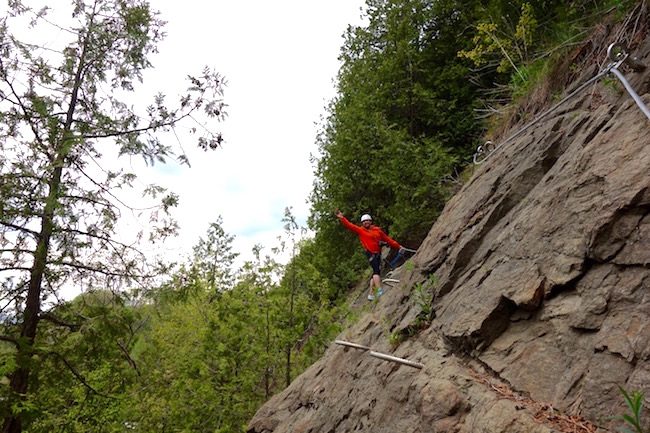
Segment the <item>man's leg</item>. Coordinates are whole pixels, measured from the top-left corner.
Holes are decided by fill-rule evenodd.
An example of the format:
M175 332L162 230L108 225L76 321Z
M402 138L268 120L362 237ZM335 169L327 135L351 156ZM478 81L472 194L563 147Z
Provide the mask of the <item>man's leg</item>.
M379 274L373 274L372 278L373 288L376 289L380 289L381 287L381 279Z
M373 254L369 256L369 262L373 270L373 274L370 283L370 292L368 296L368 300L375 300L375 293L377 290L377 296L381 296L380 289L381 284L380 271L380 261L381 259L380 254Z

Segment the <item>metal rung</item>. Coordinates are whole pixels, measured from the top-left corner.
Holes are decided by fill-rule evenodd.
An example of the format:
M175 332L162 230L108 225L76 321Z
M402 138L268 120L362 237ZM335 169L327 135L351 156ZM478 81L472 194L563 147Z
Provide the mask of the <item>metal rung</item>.
M385 354L373 351L370 351L369 354L374 357L389 361L398 363L412 367L421 369L425 366L419 363L400 358Z
M419 363L400 358L390 355L370 350L370 348L362 345L341 340L335 340L334 343L341 345L350 347L361 350L368 351L371 356L384 360L398 363L415 368L421 369L425 366Z
M335 340L335 343L341 345L363 350L370 350L370 348L366 346L341 340Z

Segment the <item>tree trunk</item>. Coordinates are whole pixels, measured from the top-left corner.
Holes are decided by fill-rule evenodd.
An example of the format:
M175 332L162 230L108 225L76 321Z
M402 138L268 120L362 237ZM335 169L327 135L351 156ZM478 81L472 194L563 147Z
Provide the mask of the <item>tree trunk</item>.
M287 341L286 350L286 374L285 379L287 388L290 385L291 381L291 359L292 343L291 338ZM290 301L289 324L289 333L290 338L293 330L294 324L294 290L293 288L294 284L292 280L290 282L292 286L290 294Z
M78 95L83 79L88 38L85 38L79 60L65 122L60 140L52 146L56 149L56 157L53 164L54 169L48 184L49 189L41 222L41 230L38 239L31 271L19 343L16 356L16 363L17 369L12 373L10 383L10 391L17 398L24 399L27 393L33 353L33 348L38 326L41 301L41 291L43 278L47 265L50 246L50 239L53 231L55 210L58 206L62 175L65 162L70 150L68 144L71 134L74 113L78 99ZM4 421L3 433L22 433L22 416L11 411Z
M41 286L47 262L51 236L53 228L54 211L58 202L58 196L62 171L62 167L58 166L54 171L51 181L40 232L31 272L20 338L16 356L16 364L19 368L11 375L10 386L12 394L23 399L28 390L28 381L31 368L30 366L39 319L41 300ZM19 433L23 430L20 415L12 414L4 420L3 433Z

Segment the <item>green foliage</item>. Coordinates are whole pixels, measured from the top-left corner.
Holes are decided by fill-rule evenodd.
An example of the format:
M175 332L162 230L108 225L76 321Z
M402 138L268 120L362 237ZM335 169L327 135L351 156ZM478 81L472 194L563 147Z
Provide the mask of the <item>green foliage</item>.
M457 55L470 59L478 66L488 63L490 59L496 57L500 59L496 71L502 73L513 69L523 80L524 78L517 65L527 62L530 58L529 53L533 47L534 38L537 28L537 21L534 10L530 3L522 2L520 12L515 24L508 21L508 15L504 16L505 19L501 25L494 22L495 18L489 17L489 21L479 22L476 26L476 33L472 40L475 45L471 50L460 50Z
M437 280L435 275L431 275L425 282L416 284L413 288L411 294L412 300L416 307L420 310L413 321L405 328L388 333L389 343L394 349L409 338L417 335L420 331L429 327L434 316L433 305L434 292ZM386 329L389 327L390 323L386 323Z
M453 1L430 2L418 0L383 1L375 0L367 3L368 26L348 29L340 57L343 62L338 78L338 96L329 106L329 116L322 125L318 140L320 155L316 167L316 179L311 197L312 209L310 225L316 232L319 268L335 287L345 288L352 283L366 262L350 235L342 231L331 213L338 207L353 220L365 212L371 213L380 226L405 245L417 246L423 239L449 197L444 181L456 166L468 160L480 127L473 119L475 85L467 80L468 63L456 56L457 51L466 47L464 32L473 21L472 10L465 3Z
M623 433L646 433L650 430L643 428L641 422L641 413L643 408L644 394L638 391L633 391L632 393L628 393L624 388L618 387L630 412L619 417L620 420L625 422L628 426L621 427L620 430Z
M132 388L129 405L125 415L136 432L165 431L241 431L251 413L264 400L264 394L259 392L259 382L266 366L263 341L263 321L258 308L257 294L246 287L222 293L217 300L210 302L207 290L184 301L157 305L151 317L150 330L142 335L133 353L143 374Z
M511 75L510 88L512 98L516 100L526 95L530 94L533 89L548 75L552 60L548 58L543 58L534 61L519 68L519 73Z
M232 243L234 240L234 236L227 234L222 227L222 219L220 215L215 222L210 224L205 238L200 238L198 243L194 246L193 251L194 254L193 265L196 271L202 279L206 281L213 291L217 292L231 289L234 283L233 267L234 261L239 254L232 251Z
M419 283L414 286L413 291L413 297L416 304L420 309L423 316L424 316L430 320L432 312L433 292L435 288L437 279L436 279L435 275L431 275L425 283Z
M215 291L211 278L205 278L201 264L206 257L199 253L159 289L148 294L145 303L138 303L107 291L97 291L85 294L51 312L52 320L43 327L32 366L34 380L28 399L18 400L12 411L29 424L28 431L105 432L123 432L126 425L132 432L171 431L199 431L244 432L248 421L260 405L316 360L339 331L346 310L329 303L330 288L306 255L297 254L300 248L313 242L297 240L298 227L288 209L286 214L288 244L296 253L285 268L255 247L255 260L243 264L231 289ZM0 351L3 369L10 371L15 358L11 344ZM232 237L219 231L220 246L228 251ZM200 238L195 252L206 248L205 238ZM207 235L216 234L215 225L210 225Z
M404 339L401 333L397 331L394 331L389 334L389 342L390 346L394 349L398 347L404 340Z
M576 0L567 2L557 0L543 1L531 0L527 1L519 0L513 1L491 0L477 6L477 20L473 25L475 33L472 40L473 46L458 52L458 56L472 61L477 68L475 75L484 74L489 71L495 72L492 82L486 84L486 88L494 87L494 83L507 84L500 92L491 91L483 104L490 107L490 112L494 112L494 108L513 100L518 101L523 96L530 94L540 81L552 71L554 66L571 47L585 38L591 26L615 8L618 12L628 10L634 1L625 0L621 2L608 0L592 1Z
M48 322L41 327L42 334L35 344L36 355L32 367L32 382L28 399L22 401L21 415L25 421L30 421L28 431L33 433L54 431L79 432L97 432L122 431L120 425L124 399L123 394L127 389L126 385L134 380L139 373L129 353L135 338L135 330L142 326L142 318L137 311L127 306L124 299L110 292L99 291L81 295L72 302L49 313L53 318L56 313L56 322Z
M605 88L610 89L611 92L617 95L621 95L625 92L624 88L621 86L621 82L618 80L612 77L607 76L603 78L600 82Z
M154 300L154 307L149 314L148 325L138 340L132 355L142 372L127 394L130 400L123 413L135 432L144 432L165 430L243 432L247 422L261 403L286 386L286 380L301 372L321 355L326 345L340 329L338 317L342 314L340 309L330 306L327 299L328 287L309 260L309 255L296 255L285 269L256 247L254 260L243 265L233 289L219 291L215 296L208 280L179 275L173 279L173 284L190 284L191 288L166 286ZM290 241L297 227L287 209L287 235ZM197 266L187 266L180 272L187 272ZM296 251L303 244L296 242ZM175 292L184 296L172 296Z

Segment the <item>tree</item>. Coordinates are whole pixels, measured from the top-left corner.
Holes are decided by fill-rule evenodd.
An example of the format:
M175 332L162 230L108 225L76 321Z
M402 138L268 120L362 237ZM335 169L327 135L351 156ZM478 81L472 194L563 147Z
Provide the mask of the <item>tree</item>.
M315 232L323 264L322 272L337 286L343 288L352 281L346 280L350 266L357 271L365 266L357 248L351 248L351 238L341 232L332 211L339 208L351 217L370 212L380 225L407 246L416 247L424 238L443 207L449 193L444 181L469 158L482 126L473 118L477 87L468 80L470 62L457 56L459 50L467 47L471 35L464 34L474 21L474 2L413 0L367 0L368 26L348 28L340 56L342 63L338 76L338 95L331 103L317 139L320 153L315 170L310 226Z
M285 386L289 386L293 377L309 365L321 354L323 349L340 330L340 318L345 315L347 304L342 309L330 303L329 296L331 291L327 283L328 279L324 278L315 268L313 250L309 247L313 245L313 239L298 239L298 229L304 236L304 228L300 228L290 208L286 208L284 219L285 237L291 249L289 261L284 267L284 272L280 284L274 291L274 297L279 304L278 319L278 326L285 354Z
M250 307L256 309L262 318L256 326L258 326L258 334L263 342L260 346L264 348L258 356L264 365L263 381L264 399L270 398L276 387L277 378L275 373L280 371L281 359L278 355L282 353L282 344L278 343L280 331L278 325L279 307L275 297L277 286L277 281L281 272L281 265L268 255L262 255L262 245L254 245L253 250L254 260L244 263L240 279L236 290L252 292L256 295L256 305Z
M220 215L216 221L210 224L205 238L200 238L198 243L193 248L194 257L193 264L197 271L213 290L218 292L231 289L234 283L234 276L233 269L234 261L239 254L232 251L232 243L235 237L226 233L222 226L223 221Z
M123 410L123 419L129 420L132 432L175 431L199 432L243 432L245 424L262 401L262 392L258 389L263 370L261 353L263 349L261 329L264 317L254 308L256 295L248 291L235 289L221 293L217 298L211 298L206 282L199 282L205 289L201 291L190 291L188 297L181 300L155 300L150 317L150 326L141 334L133 354L142 374L122 397L130 402Z
M207 68L198 76L190 76L187 91L180 96L177 107L168 108L164 94L158 94L141 117L125 100L143 78L142 72L151 65L148 59L163 36L163 22L145 0L79 0L72 2L70 13L73 21L67 26L54 24L49 7L34 10L17 0L10 2L10 14L0 22L0 191L0 271L4 277L0 286L0 309L10 325L0 339L12 343L14 350L7 405L2 410L4 433L20 433L29 410L21 404L30 390L30 374L36 367L35 342L41 320L57 321L43 311L47 303L58 298L62 287L94 287L117 288L142 283L144 279L155 276L157 269L137 247L137 243L120 240L114 234L123 212L150 212L152 226L149 236L156 239L174 234L176 227L168 212L178 201L176 196L157 186L148 186L143 193L160 203L148 209L129 207L117 194L132 185L137 176L122 169L113 170L103 167L103 154L110 151L125 157L141 156L150 165L175 156L172 148L161 139L161 134L172 130L183 122L204 118L219 120L223 115L222 78ZM65 41L61 47L44 46L22 40L19 30L26 22L32 28L23 38L30 39L55 32ZM207 150L217 148L222 140L218 132L196 135L200 147ZM187 163L187 156L177 155L180 162ZM193 127L194 131L210 129Z
M295 314L297 282L295 271L293 267L287 267L284 281L288 289L288 299L287 325L286 329L289 335L285 344L286 363L285 366L285 386L289 386L291 381L292 357L291 358L294 343L291 338L295 325ZM298 245L297 244L296 233L299 227L291 210L288 206L285 210L283 219L285 234L290 242L291 252L290 262L295 259Z
M144 309L132 307L127 296L104 290L87 292L49 312L55 314L60 323L43 322L40 326L36 345L45 348L37 353L41 360L31 376L32 390L26 403L34 408L33 419L26 428L32 433L45 433L55 431L70 433L113 432L124 431L124 415L129 387L141 377L140 366L131 355L133 346L146 323L141 313Z

